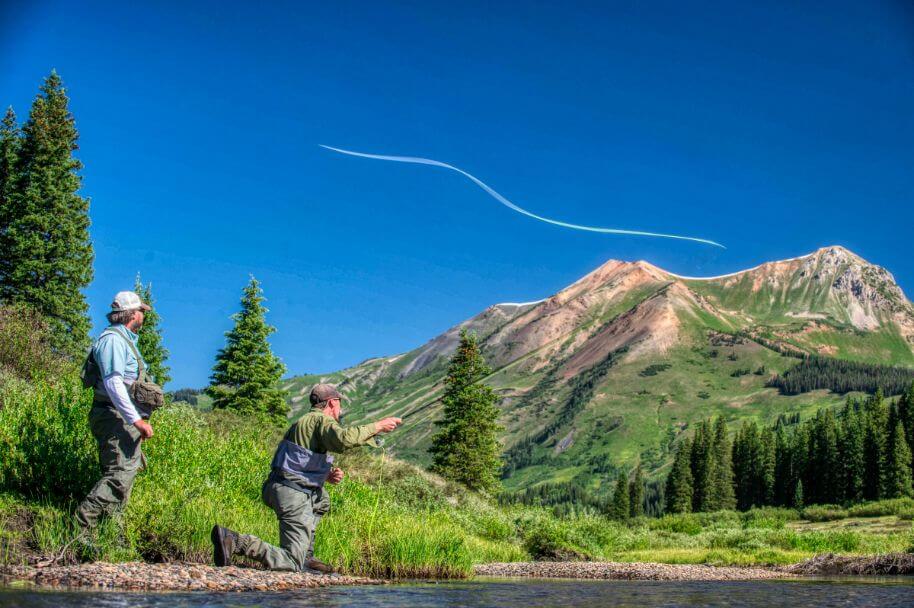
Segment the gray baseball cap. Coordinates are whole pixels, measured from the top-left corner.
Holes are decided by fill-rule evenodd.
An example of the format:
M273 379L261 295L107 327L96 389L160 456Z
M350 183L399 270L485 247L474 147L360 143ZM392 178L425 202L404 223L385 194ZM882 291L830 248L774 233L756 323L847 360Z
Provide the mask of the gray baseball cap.
M310 392L309 401L312 406L318 405L334 398L339 399L343 398L337 389L332 384L320 383L314 386Z

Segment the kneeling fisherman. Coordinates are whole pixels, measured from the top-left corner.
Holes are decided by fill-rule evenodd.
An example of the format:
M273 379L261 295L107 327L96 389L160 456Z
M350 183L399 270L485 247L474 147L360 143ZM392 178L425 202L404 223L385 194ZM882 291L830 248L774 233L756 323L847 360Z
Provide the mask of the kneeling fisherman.
M332 466L333 458L328 452L339 452L362 445L376 445L375 435L392 431L402 422L400 418L386 418L374 423L346 428L340 425L341 395L331 384L317 384L310 393L311 410L289 428L274 454L270 474L262 488L262 500L274 510L279 520L280 547L273 546L252 535L240 534L217 525L212 528L211 538L214 548L214 561L217 566L230 566L233 554L247 556L273 570L301 571L307 569L332 572L330 566L313 557L314 534L321 517L329 511L330 501L324 483L337 484L343 479L343 470Z

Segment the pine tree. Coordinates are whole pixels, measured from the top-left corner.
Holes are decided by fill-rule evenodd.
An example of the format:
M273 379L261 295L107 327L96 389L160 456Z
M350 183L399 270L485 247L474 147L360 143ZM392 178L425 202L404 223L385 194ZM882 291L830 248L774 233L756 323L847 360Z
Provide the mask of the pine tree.
M628 518L630 510L629 491L628 483L626 477L622 472L617 477L616 484L612 500L611 517L617 520L624 520Z
M757 484L757 491L755 504L762 505L769 505L773 504L775 477L775 445L774 434L770 428L766 428L760 435L758 463L759 467L756 474Z
M736 505L733 482L732 450L725 421L722 416L717 418L714 427L714 435L712 447L713 455L713 465L710 483L711 487L710 503L708 510L733 510Z
M677 451L672 468L667 478L666 489L666 512L671 513L684 513L691 512L692 506L693 482L690 463L691 457L691 445L689 440L685 440Z
M804 498L803 484L801 479L800 481L798 478L794 494L792 505L795 508L800 508L805 505Z
M58 352L78 358L89 343L88 307L81 290L92 280L93 253L89 233L88 200L77 194L82 184L78 173L83 164L72 155L77 148L78 135L73 117L68 108L68 99L60 77L52 71L32 105L29 118L24 125L11 203L4 205L4 223L0 245L0 301L27 304L44 316L52 329L52 345ZM11 121L9 112L3 126L8 140Z
M629 491L629 517L637 517L643 515L644 510L643 506L644 484L642 468L640 464L635 468L633 476L629 484L628 493Z
M135 291L140 297L143 302L151 306L151 310L145 312L145 319L143 325L139 331L138 347L147 367L147 372L156 384L163 386L171 380L169 367L166 362L170 352L165 348L159 325L160 321L160 316L154 305L154 298L152 292L152 284L143 285L138 273L135 284Z
M713 459L710 428L707 421L702 421L698 426L692 442L690 461L693 483L693 499L692 512L707 511L711 496L711 477L713 466Z
M908 497L912 495L912 473L910 465L912 454L904 435L904 431L900 420L896 420L893 431L891 433L890 447L886 454L884 492L884 498L891 498Z
M853 403L848 400L848 404L845 406L842 425L840 454L843 467L843 483L845 500L851 503L862 502L864 495L865 459L864 448L864 432L862 416L856 409Z
M888 412L880 390L875 395L868 398L864 403L865 428L864 433L864 454L865 458L864 467L864 499L869 500L876 500L880 499L885 453L887 423L888 425Z
M909 446L914 450L914 383L911 383L898 402L898 414L904 428L905 436Z
M429 451L433 457L433 471L476 490L493 491L498 487L501 467L500 448L497 435L502 429L497 420L500 413L496 405L497 397L492 388L480 381L491 372L481 354L476 336L463 329L458 347L450 362L442 398L443 410L443 419L435 423L441 428L433 438Z
M0 252L8 251L10 246L6 240L10 223L12 219L14 198L19 179L19 152L21 145L21 133L13 108L9 107L0 125ZM11 261L7 255L0 255L0 287L5 283L3 277L9 273Z
M205 390L213 399L213 407L217 409L230 409L243 413L265 413L284 421L289 411L284 392L278 385L286 368L272 352L267 339L276 329L265 322L266 309L263 305L264 298L258 281L252 276L248 285L244 288L240 311L232 316L235 323L234 328L226 334L226 347L218 352L211 379L211 385Z

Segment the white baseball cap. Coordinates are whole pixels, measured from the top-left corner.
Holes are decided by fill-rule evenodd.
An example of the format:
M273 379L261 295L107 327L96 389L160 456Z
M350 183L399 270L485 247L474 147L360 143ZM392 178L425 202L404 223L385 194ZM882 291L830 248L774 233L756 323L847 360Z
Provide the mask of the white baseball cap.
M111 305L112 312L117 312L135 310L141 309L147 311L151 309L150 306L142 302L141 298L133 291L122 291L117 293Z

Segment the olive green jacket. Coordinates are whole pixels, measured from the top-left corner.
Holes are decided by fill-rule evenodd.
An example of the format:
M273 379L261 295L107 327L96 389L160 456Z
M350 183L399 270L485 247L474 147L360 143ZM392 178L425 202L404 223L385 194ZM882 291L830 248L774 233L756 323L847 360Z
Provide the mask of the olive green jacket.
M376 432L374 423L358 426L344 427L320 409L312 408L309 412L292 425L285 434L284 439L317 453L340 452L363 445L377 445L374 439Z

